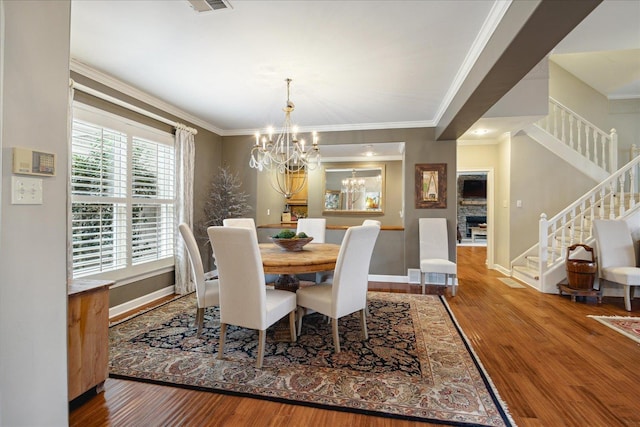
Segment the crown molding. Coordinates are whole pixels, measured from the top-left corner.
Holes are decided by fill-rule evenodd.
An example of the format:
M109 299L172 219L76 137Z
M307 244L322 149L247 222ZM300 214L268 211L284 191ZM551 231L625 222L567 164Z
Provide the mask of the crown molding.
M225 132L219 128L172 105L136 88L125 83L109 75L95 69L72 58L70 64L70 69L75 72L120 92L168 113L219 135L224 136Z
M352 124L318 126L316 127L298 127L298 133L309 133L313 131L320 132L356 131L361 130L397 129L414 128L436 127L436 121L430 120L428 121L392 122ZM256 131L255 129L239 129L237 130L226 131L222 136L235 136L254 135ZM276 133L281 132L281 129L273 129Z
M461 67L459 68L453 81L444 97L439 109L436 113L435 123L440 121L446 110L467 77L469 73L502 19L512 2L512 0L507 1L495 1L481 29L477 35Z

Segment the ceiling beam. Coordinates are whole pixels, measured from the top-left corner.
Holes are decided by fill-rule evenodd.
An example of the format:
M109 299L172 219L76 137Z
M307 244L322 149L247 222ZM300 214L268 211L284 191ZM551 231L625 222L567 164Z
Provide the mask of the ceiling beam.
M463 83L436 126L436 140L456 140L461 136L550 52L574 28L602 2L602 0L539 0L535 1L513 1Z

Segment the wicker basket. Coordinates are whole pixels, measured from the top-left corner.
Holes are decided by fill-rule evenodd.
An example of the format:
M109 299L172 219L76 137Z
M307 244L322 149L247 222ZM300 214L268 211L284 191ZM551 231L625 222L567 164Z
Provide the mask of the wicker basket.
M287 251L301 251L305 245L312 241L314 237L300 238L292 238L288 239L284 238L277 238L271 237L272 242L283 249Z
M593 248L582 244L576 244L567 248L566 266L568 285L570 288L580 290L592 290L597 270L597 265L594 254ZM570 259L570 253L580 247L581 247L591 256L591 260L581 259Z

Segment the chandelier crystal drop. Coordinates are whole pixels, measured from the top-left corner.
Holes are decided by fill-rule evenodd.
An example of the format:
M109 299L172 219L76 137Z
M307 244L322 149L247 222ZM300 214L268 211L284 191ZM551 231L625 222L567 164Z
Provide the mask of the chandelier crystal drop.
M314 131L311 136L311 143L307 144L304 139L298 139L298 128L292 125L290 116L295 107L290 98L290 87L291 79L287 77L287 99L286 106L282 109L285 113L285 118L280 132L274 140L274 128L268 128L266 134L261 135L258 131L255 135L256 141L251 151L251 157L249 163L250 167L260 170L272 171L271 185L278 192L282 194L288 199L302 190L306 185L309 170L315 170L320 163L320 154L318 146L318 135Z

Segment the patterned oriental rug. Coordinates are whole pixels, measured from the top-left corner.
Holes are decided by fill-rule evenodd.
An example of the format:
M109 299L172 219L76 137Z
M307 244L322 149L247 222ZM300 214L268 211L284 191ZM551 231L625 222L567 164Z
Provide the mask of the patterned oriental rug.
M256 369L257 331L228 326L224 360L218 360L219 320L217 309L207 309L202 339L195 338L195 297L191 294L110 327L110 377L143 381L324 408L451 425L510 426L514 423L443 299L434 295L415 295L369 292L368 340L361 341L361 326L357 313L339 320L342 353L334 354L330 324L319 314L306 315L297 344L288 342L288 323L276 324L268 332L263 369Z
M588 316L598 321L608 327L626 336L639 343L640 343L640 318L636 317L612 316L602 316L590 315Z

